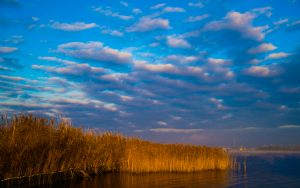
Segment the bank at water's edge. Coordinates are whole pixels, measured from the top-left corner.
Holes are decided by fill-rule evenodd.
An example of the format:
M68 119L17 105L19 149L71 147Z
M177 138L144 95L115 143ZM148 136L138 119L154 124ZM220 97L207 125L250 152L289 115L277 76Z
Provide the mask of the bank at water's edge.
M44 184L76 177L86 177L107 172L120 172L122 171L135 173L156 172L194 172L206 170L224 170L229 168L232 164L232 160L228 154L221 148L216 148L178 144L162 144L154 143L135 138L128 138L118 134L108 133L97 133L73 127L69 122L43 118L30 115L19 115L11 118L1 117L0 134L0 183L9 182L17 183L23 181L29 182L35 184Z

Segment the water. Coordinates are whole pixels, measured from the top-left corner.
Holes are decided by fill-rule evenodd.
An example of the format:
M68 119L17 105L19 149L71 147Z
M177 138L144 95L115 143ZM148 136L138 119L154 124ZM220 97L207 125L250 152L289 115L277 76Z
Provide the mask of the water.
M172 187L177 188L186 187L190 188L197 187L210 188L229 187L233 188L244 187L252 187L265 188L270 187L274 188L277 187L300 188L300 155L285 155L279 154L273 155L267 154L269 155L249 156L239 156L238 160L241 164L241 169L236 171L225 171L192 173L163 173L141 174L131 174L127 173L115 174L107 174L96 177L92 179L86 179L76 182L55 184L51 187L66 188L96 188L100 187L109 188L116 188L120 187L129 188L143 188L166 187ZM246 168L244 168L244 163L246 164Z

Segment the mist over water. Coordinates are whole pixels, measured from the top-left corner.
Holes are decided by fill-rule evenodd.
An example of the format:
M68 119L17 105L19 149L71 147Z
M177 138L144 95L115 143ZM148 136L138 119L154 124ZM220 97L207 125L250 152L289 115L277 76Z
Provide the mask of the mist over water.
M235 171L210 171L195 173L147 173L141 174L119 173L112 173L100 175L93 178L80 181L56 184L52 185L52 187L65 188L99 188L97 187L114 188L120 187L129 188L138 188L142 187L146 188L163 187L187 187L191 188L196 187L210 188L227 187L235 188L244 187L279 187L300 188L300 154L262 154L254 156L238 156L237 159L241 167Z

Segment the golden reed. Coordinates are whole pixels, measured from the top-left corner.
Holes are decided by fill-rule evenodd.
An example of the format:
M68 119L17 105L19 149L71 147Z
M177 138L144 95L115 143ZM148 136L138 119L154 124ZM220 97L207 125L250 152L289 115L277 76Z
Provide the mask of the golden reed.
M58 121L34 116L21 114L10 118L2 115L0 129L0 181L11 178L36 177L40 175L67 172L74 175L87 176L101 173L114 171L116 172L123 171L135 173L152 172L195 172L205 170L222 170L230 168L232 162L227 152L220 148L213 148L202 146L197 146L178 144L161 144L145 141L135 138L127 138L118 134L108 133L99 134L92 131L85 131L81 128L72 127L70 123L62 120Z

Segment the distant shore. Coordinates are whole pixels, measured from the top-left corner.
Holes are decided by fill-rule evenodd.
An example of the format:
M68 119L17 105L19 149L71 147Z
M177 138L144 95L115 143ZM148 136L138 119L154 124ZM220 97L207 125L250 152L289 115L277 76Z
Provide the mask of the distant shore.
M300 156L300 151L295 151L279 150L260 150L252 149L240 151L239 149L228 149L229 154L236 155L246 156L261 155L284 155L299 154Z

